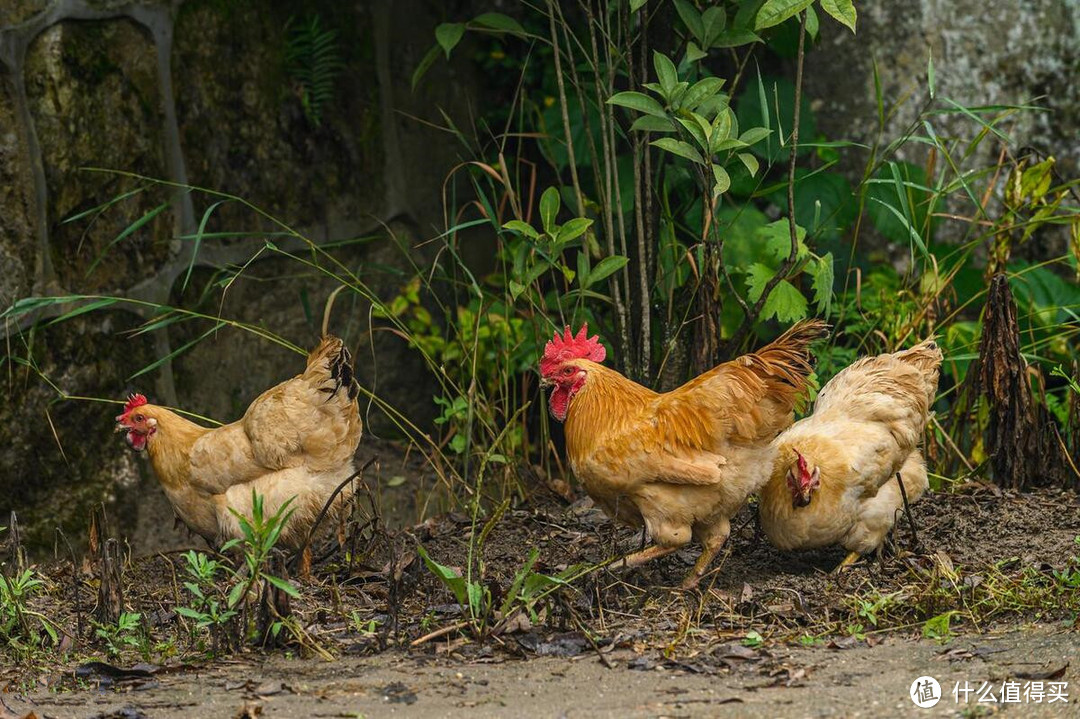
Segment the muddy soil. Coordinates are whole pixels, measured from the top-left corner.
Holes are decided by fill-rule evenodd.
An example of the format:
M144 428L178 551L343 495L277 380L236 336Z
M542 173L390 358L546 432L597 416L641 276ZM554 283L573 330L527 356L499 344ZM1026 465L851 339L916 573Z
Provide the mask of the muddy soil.
M646 661L630 649L605 652L606 666L592 651L569 658L512 659L497 655L469 662L447 657L426 657L394 651L367 658L344 657L331 663L273 657L263 660L222 662L198 670L162 672L150 679L104 683L104 687L79 690L9 694L3 699L15 717L33 710L38 717L76 718L97 717L180 719L186 717L368 717L383 716L436 717L778 717L978 716L980 712L1039 717L1080 716L1080 684L1077 679L1077 634L1046 626L955 640L948 645L891 638L869 648L865 643L814 648L776 647L756 652L737 646L720 647L712 653L728 656L727 668L705 672L690 659L682 666ZM1068 703L980 703L976 694L953 696L956 683L978 689L988 682L996 699L1004 680L1052 676L1073 686ZM919 709L908 696L912 681L926 674L939 680L943 696L933 709Z
M33 660L0 668L0 719L19 717L205 717L488 716L849 716L982 715L984 708L1041 716L1080 716L1080 588L1063 579L1080 566L1080 497L1067 491L1012 495L972 481L959 492L930 494L913 508L918 540L901 520L891 554L880 561L864 561L841 575L830 575L843 549L789 555L776 551L758 534L752 508L739 514L730 543L698 591L675 590L696 555L692 548L627 574L601 566L510 621L492 616L475 632L451 594L423 564L418 546L446 567L467 566L472 519L455 511L404 529L387 529L383 495L364 494L349 530L318 548L310 577L296 580L302 595L291 607L306 637L274 650L247 649L209 661L205 633L200 640L174 611L187 600L179 553L130 558L124 573L125 607L144 616L149 650L107 657L89 622L98 578L93 562L58 561L41 567L50 589L32 607L57 621L64 634L64 652L40 652ZM497 607L532 549L539 553L534 570L548 574L598 564L640 545L641 535L616 527L586 499L557 495L538 483L528 501L501 514L484 537L481 578ZM967 680L974 686L1027 676L1071 683L1070 703L958 706L950 693L955 682ZM911 682L921 674L937 677L946 695L936 708L922 711L908 697ZM943 639L924 639L927 620L948 614ZM314 645L335 658L329 663L310 650Z

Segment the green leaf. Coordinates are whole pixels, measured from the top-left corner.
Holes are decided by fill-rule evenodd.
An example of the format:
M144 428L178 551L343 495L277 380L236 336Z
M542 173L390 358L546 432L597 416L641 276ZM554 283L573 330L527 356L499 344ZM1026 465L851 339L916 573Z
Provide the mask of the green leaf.
M696 62L701 59L707 57L707 53L700 48L695 41L689 41L687 45L684 61L686 63L691 63Z
M653 62L655 70L665 98L670 102L672 94L678 82L678 75L674 64L667 56L654 50L653 57Z
M762 38L755 33L747 29L741 28L731 28L722 33L711 43L711 47L719 49L744 46L750 44L763 42Z
M516 20L502 13L488 12L480 15L473 19L470 24L479 25L493 30L512 33L519 35L525 35L526 31Z
M697 109L699 105L716 94L724 84L724 79L713 77L706 77L695 83L685 94L680 102L680 106L686 109L693 110Z
M933 99L935 95L935 72L932 55L932 50L928 56L927 74L928 94L931 99Z
M594 220L579 217L572 219L561 226L556 237L556 243L561 247L565 245L583 234L592 224Z
M649 115L642 115L636 119L629 129L632 131L669 132L674 132L676 128L669 119L657 117Z
M756 144L770 135L772 131L764 127L754 127L747 130L738 138L748 146Z
M686 129L701 148L708 154L708 140L704 130L694 117L687 118L685 117L676 117L677 121Z
M790 256L791 248L790 228L788 219L779 219L757 230L758 240L763 240L769 252L779 261L784 261ZM808 256L809 251L805 244L806 230L797 224L796 229L796 261L800 261Z
M147 212L138 219L123 230L103 249L101 253L92 263L86 273L85 277L89 277L93 272L104 257L106 253L110 248L135 232L151 221L162 212L169 207L169 202L165 202Z
M712 123L709 145L713 152L719 152L720 144L730 137L732 131L734 119L734 114L728 107L723 110L718 112Z
M608 277L624 267L629 262L627 257L615 255L607 257L600 262L590 271L588 279L588 287Z
M686 142L677 140L673 138L663 138L653 141L649 144L690 160L699 164L704 164L704 160L698 151Z
M630 0L629 6L631 12L635 12L645 5L648 0Z
M836 20L850 29L854 33L856 32L857 12L852 0L821 0L821 7L825 12Z
M749 172L751 176L756 176L759 169L759 163L756 157L750 153L738 153L737 155L738 159L742 162Z
M192 253L191 260L187 269L181 289L185 290L195 265L202 239L204 235L206 226L210 217L216 208L230 200L221 200L209 206L202 217L196 234L194 238L194 247Z
M412 91L415 91L417 85L424 75L433 64L438 57L441 48L436 44L430 48L417 66L412 75L410 83Z
M436 27L435 32L435 36L439 45L444 51L448 60L451 52L460 41L464 34L466 27L464 23L443 23Z
M629 108L659 118L668 118L663 108L656 100L644 94L632 91L624 91L617 94L608 99L607 103Z
M685 0L674 0L676 10L680 17L691 33L698 41L702 45L706 45L705 40L705 32L702 17L693 5Z
M762 308L762 319L768 319L774 316L779 322L790 323L803 319L807 316L808 304L806 299L799 290L786 280L782 280L773 289Z
M731 184L731 179L725 168L721 165L713 163L712 167L715 183L713 189L712 195L714 199L729 189Z
M796 15L811 5L814 0L767 0L760 9L755 19L754 29L758 31L775 26Z
M119 298L108 297L99 299L65 313L51 320L48 324L51 325L59 323L85 313L91 312L114 304L119 301Z
M230 608L235 608L244 595L247 585L245 582L237 583L230 592L227 599L227 603Z
M517 232L533 239L539 239L540 235L531 225L519 220L512 220L505 223L502 227L504 229Z
M544 231L553 237L555 236L557 230L555 221L560 207L560 199L558 189L553 186L548 188L542 195L540 202L540 212Z
M811 265L812 278L812 287L814 291L814 300L822 317L828 317L830 311L834 288L834 260L831 252L819 258Z
M707 47L711 47L716 39L723 33L726 23L726 15L724 10L721 6L715 5L703 11L701 18L703 29L703 44Z
M811 38L817 40L819 29L819 20L817 14L812 5L806 9L806 32Z
M300 594L296 587L287 581L275 576L267 574L263 574L262 577L271 584L294 598L299 598Z

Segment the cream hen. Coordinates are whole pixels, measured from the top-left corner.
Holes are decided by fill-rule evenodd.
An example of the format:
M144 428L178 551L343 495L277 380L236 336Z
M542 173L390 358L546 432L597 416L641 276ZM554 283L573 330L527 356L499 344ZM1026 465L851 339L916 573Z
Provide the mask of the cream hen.
M935 341L927 340L909 350L863 358L841 371L820 390L811 415L792 425L774 443L777 455L772 474L761 495L760 518L763 530L773 544L783 550L809 549L839 544L850 551L842 567L881 547L905 501L898 483L902 480L909 504L918 500L928 488L927 471L919 447L937 390L942 354Z

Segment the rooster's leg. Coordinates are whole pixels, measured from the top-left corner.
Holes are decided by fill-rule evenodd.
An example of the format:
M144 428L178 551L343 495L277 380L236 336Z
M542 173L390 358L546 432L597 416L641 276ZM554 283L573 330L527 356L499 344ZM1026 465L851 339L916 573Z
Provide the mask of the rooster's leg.
M846 568L850 566L860 559L861 555L857 552L853 551L852 550L838 566L832 570L831 574L838 574Z
M728 538L730 531L730 523L728 519L722 518L712 525L702 530L695 529L695 536L702 545L703 549L691 571L682 582L681 589L691 589L697 587L701 579L706 572L709 566Z
M620 567L631 568L640 566L650 561L667 555L680 548L677 546L665 546L655 545L645 549L634 552L625 556L623 559L615 564Z

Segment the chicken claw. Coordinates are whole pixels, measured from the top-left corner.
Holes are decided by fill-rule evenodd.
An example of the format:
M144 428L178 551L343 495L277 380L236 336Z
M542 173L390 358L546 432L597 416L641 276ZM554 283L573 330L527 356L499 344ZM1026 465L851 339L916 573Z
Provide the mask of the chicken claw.
M861 555L857 552L851 551L840 564L829 573L832 575L837 575L841 573L851 566L861 558Z

